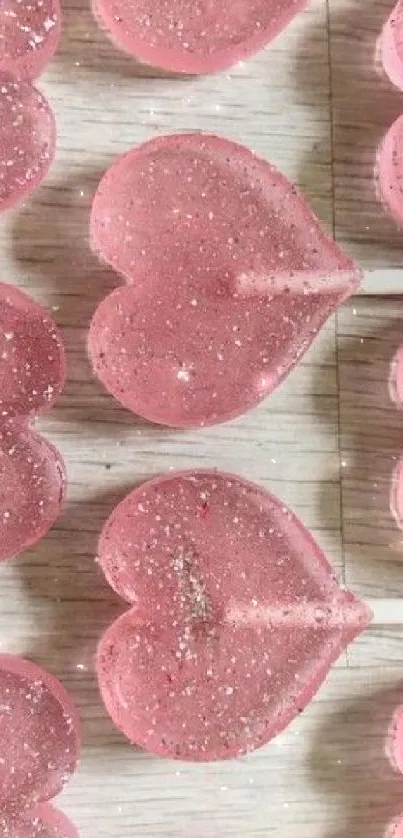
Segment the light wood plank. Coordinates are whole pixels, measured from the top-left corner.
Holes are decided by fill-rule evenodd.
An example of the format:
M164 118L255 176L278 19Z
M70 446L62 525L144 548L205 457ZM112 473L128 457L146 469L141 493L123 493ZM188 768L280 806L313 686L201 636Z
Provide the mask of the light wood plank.
M392 626L384 627L374 627L362 634L348 649L348 666L355 668L363 667L368 668L372 667L375 669L383 665L387 667L391 665L396 666L401 666L403 662L403 626ZM402 686L402 694L400 699L403 704L403 683Z

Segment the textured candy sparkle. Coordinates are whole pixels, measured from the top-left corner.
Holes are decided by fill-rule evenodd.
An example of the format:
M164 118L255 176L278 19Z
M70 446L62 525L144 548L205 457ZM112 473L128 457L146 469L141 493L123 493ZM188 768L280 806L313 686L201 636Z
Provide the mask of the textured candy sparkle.
M14 206L29 195L42 181L54 159L56 134L54 116L46 100L30 83L41 71L56 49L60 34L60 9L59 0L3 0L0 9L0 212Z
M76 828L70 820L58 810L47 803L36 806L33 813L17 818L10 823L3 825L3 829L2 838L78 838L78 833Z
M324 232L295 187L271 165L235 143L211 135L189 134L156 138L115 161L99 185L93 204L91 223L92 246L99 256L124 276L128 286L116 289L97 309L90 328L89 347L93 368L106 387L124 406L153 422L179 427L208 425L235 417L262 401L297 363L335 308L355 291L362 277L359 269Z
M59 514L64 495L65 483L64 465L60 455L50 443L33 430L31 423L37 413L51 407L63 385L65 372L64 350L54 323L44 310L24 294L11 286L0 283L0 535L0 560L19 553L44 535Z
M145 484L128 495L111 515L100 538L99 561L107 579L120 596L132 604L132 608L111 625L99 643L97 667L101 693L112 719L130 740L159 755L188 760L212 760L234 757L262 746L286 726L311 699L342 649L370 622L368 608L346 590L341 590L322 552L294 514L271 494L239 477L213 471L171 474Z
M180 73L198 74L212 72L228 67L258 51L280 33L291 20L306 4L307 0L234 0L222 0L216 3L209 0L93 0L94 14L108 30L116 43L145 64Z
M12 80L0 74L0 212L15 205L30 194L43 180L54 158L56 133L54 116L46 100L29 82Z
M80 747L78 718L74 706L64 688L58 680L39 667L23 659L6 655L0 655L0 830L2 835L12 838L73 838L76 834L75 828L65 817L46 802L60 792L76 767Z
M60 7L59 0L8 0L2 0L0 8L0 73L7 74L17 79L33 79L37 77L56 50L60 36Z

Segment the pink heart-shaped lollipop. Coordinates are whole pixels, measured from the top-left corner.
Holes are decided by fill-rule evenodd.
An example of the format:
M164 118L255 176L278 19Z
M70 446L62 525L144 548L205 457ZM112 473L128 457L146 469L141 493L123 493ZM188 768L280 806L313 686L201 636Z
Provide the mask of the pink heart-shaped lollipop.
M50 408L62 388L65 375L65 358L62 343L54 323L44 310L23 293L9 285L0 283L0 525L1 529L0 560L19 553L44 535L59 514L64 495L65 483L64 464L58 451L45 439L33 431L30 422L37 412Z
M263 745L289 723L311 699L341 651L371 620L367 607L346 590L341 590L322 552L294 514L265 490L236 476L204 471L172 474L150 482L133 491L115 509L104 528L99 545L99 562L111 586L134 607L111 625L100 641L97 661L100 690L110 716L130 740L157 754L181 759L209 760L233 757Z
M45 99L29 82L13 80L0 74L0 212L13 206L28 196L43 180L54 158L56 135L54 115Z
M377 51L385 71L389 78L396 87L403 89L403 0L399 0L386 22L383 29L377 45Z
M76 768L80 747L78 715L71 700L61 683L52 675L28 661L8 655L0 655L0 826L3 834L12 838L73 838L77 834L72 824L46 802L58 794Z
M399 225L403 226L403 116L401 116L391 126L383 139L377 152L376 169L376 181L379 197L388 213L392 216Z
M108 30L116 43L143 63L169 71L192 74L210 73L231 66L256 52L267 44L282 31L297 13L307 4L307 0L248 0L223 0L219 3L208 0L92 0L95 15Z
M2 4L0 12L0 73L8 74L17 79L32 79L37 77L56 50L60 36L60 7L59 0L38 0L34 2L30 0L8 0Z
M275 168L240 145L217 137L197 133L156 138L118 159L106 173L97 190L92 209L91 242L98 255L125 277L128 286L117 289L102 302L94 316L89 333L89 350L94 370L107 388L125 407L153 422L180 427L199 426L231 419L256 405L269 394L300 359L335 308L358 288L362 272L324 232L297 190Z

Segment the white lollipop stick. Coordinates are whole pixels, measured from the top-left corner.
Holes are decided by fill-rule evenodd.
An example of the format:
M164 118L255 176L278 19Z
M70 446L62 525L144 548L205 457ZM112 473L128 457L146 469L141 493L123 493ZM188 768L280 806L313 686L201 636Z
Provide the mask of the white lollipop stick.
M382 625L386 626L397 625L403 625L403 598L383 599L371 599L366 600L366 603L372 612L373 614L373 618L372 625Z
M361 295L403 295L403 265L402 268L390 269L386 269L368 270L364 272L364 280L358 294Z

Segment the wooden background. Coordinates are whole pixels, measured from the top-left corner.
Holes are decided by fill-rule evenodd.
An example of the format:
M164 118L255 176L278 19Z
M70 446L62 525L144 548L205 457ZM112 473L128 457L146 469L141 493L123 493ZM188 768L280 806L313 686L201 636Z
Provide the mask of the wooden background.
M384 756L384 737L392 710L403 698L403 606L401 627L374 626L343 655L314 704L271 745L248 758L222 765L190 766L155 759L132 749L106 719L98 698L92 663L97 637L122 606L102 578L94 562L98 532L112 506L141 478L175 467L216 466L237 471L275 491L294 507L352 588L364 597L403 598L403 541L388 512L389 478L403 447L403 417L389 401L387 382L390 363L403 335L403 299L357 296L325 329L297 369L265 404L237 422L198 432L170 432L147 427L119 407L91 376L85 350L87 324L98 302L118 278L98 264L88 249L88 216L95 184L114 156L156 133L188 129L207 129L247 143L297 181L325 224L366 269L396 268L403 264L403 235L382 212L374 196L372 173L377 142L395 117L403 111L403 97L375 72L375 40L394 0L313 0L268 50L227 74L182 81L148 76L114 48L97 27L84 0L67 0L62 50L39 82L56 111L59 129L58 157L48 180L26 205L0 220L1 278L22 286L51 308L64 333L70 360L66 391L51 415L39 423L65 455L69 473L68 503L62 518L39 547L0 568L0 649L30 656L61 676L77 701L83 717L84 749L81 771L59 801L87 838L220 838L254 838L271 834L278 838L381 837L390 818L403 810L403 779L393 775Z

